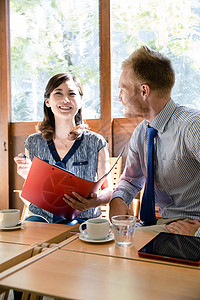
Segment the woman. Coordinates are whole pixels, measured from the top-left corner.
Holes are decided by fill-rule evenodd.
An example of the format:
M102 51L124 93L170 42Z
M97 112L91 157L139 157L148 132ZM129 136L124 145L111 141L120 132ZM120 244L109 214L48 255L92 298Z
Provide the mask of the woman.
M105 139L100 135L88 130L82 121L82 99L83 93L81 85L78 79L74 76L65 73L61 73L52 77L47 84L44 96L44 120L37 125L37 133L30 135L25 142L25 152L26 158L20 154L14 159L17 164L17 172L26 180L34 155L51 164L55 164L64 168L77 176L87 180L94 181L103 176L109 170L109 158ZM107 186L97 198L97 194L91 194L90 198L86 199L74 192L75 199L68 195L64 195L64 199L71 207L80 211L78 215L74 220L73 224L76 222L80 223L88 219L100 216L101 211L99 206L103 205L109 202L112 192L112 186L111 177L107 178ZM63 219L32 204L29 204L29 215L27 220L72 224L68 220Z

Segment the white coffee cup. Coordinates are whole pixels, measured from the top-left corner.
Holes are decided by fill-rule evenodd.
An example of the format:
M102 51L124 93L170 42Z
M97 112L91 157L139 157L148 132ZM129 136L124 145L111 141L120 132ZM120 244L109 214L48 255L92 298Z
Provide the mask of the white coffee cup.
M83 223L79 226L79 229L81 233L87 235L89 239L98 240L105 239L109 234L109 220L105 219L93 218L95 219L90 219ZM86 225L86 230L85 232L82 228L83 225Z
M8 209L4 210L0 210L0 226L3 227L12 227L16 226L19 222L20 218L20 210L18 209Z

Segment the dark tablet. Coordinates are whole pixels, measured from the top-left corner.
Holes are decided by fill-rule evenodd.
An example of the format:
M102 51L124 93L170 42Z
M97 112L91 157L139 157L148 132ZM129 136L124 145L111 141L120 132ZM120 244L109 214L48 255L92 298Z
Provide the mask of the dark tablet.
M143 247L138 251L138 255L143 257L160 259L189 264L196 265L196 266L200 265L200 238L191 236L175 234L167 233L160 233Z

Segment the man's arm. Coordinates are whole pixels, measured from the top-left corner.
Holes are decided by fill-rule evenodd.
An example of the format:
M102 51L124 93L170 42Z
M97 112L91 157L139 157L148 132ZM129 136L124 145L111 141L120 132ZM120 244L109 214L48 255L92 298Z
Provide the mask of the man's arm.
M116 197L118 198L113 198L111 202L110 203L109 217L111 221L111 217L117 215L132 215L132 212L131 211L126 204L122 198Z

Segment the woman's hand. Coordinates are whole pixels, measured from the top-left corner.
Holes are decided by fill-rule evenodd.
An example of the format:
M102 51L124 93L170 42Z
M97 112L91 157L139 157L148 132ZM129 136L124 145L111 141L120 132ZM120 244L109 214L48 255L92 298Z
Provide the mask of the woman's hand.
M100 201L98 199L97 194L93 193L91 193L89 198L87 198L87 199L81 196L77 193L76 192L72 192L72 194L77 198L74 198L68 195L69 194L64 194L64 196L63 200L69 205L73 208L80 211L84 211L89 209L92 208L96 207L100 205Z
M30 169L32 163L30 159L21 153L16 157L15 156L14 160L17 165L17 173L22 177L25 179L26 179Z

